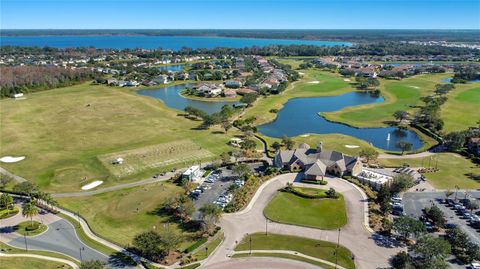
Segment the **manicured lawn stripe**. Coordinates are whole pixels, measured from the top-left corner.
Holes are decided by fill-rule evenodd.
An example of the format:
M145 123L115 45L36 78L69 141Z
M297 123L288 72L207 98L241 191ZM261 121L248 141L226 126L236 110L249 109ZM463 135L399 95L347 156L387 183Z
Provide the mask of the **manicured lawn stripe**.
M277 222L295 225L311 227L330 230L339 228L343 226L347 223L347 217L344 200L343 196L339 194L339 198L337 199L324 198L320 199L314 199L304 198L292 193L282 192L276 193L276 195L264 210L265 216L269 219ZM325 192L324 190L319 192Z
M251 236L253 250L289 250L298 252L303 254L332 262L335 263L335 254L336 244L324 241L301 237L287 235L271 234L266 235L263 233L256 233L245 237L234 250L239 251L250 250L250 236ZM352 258L353 254L349 250L342 246L338 247L338 264L346 268L355 268L354 262Z

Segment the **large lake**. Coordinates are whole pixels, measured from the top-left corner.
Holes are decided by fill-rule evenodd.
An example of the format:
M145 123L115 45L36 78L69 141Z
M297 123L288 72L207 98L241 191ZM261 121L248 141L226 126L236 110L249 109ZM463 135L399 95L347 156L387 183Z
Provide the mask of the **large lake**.
M157 89L152 89L140 90L136 92L139 94L155 98L162 100L165 104L167 106L171 108L183 111L185 107L190 106L201 110L209 114L212 114L221 110L224 105L232 105L237 102L219 102L205 101L195 100L189 99L184 97L180 94L185 88L193 86L193 84L182 84L180 85L169 86Z
M202 48L227 47L230 48L241 48L255 46L282 45L291 45L295 44L325 46L350 46L352 43L344 42L337 42L309 40L271 39L241 38L218 37L196 36L101 36L97 36L0 36L0 45L35 46L46 46L59 48L78 47L115 48L115 49L136 48L154 49L159 48L165 49L178 50L185 46L193 49Z
M258 126L258 131L267 136L280 138L285 135L291 137L306 134L330 134L337 133L352 136L366 141L381 149L396 151L402 151L396 145L399 140L407 141L413 144L413 149L419 149L422 145L422 140L414 131L408 130L399 130L393 127L377 128L356 128L343 124L328 121L318 114L321 112L330 112L339 110L345 107L382 102L385 100L381 97L376 97L366 93L350 92L339 96L290 99L278 113L276 120L270 123ZM390 137L389 141L386 137Z

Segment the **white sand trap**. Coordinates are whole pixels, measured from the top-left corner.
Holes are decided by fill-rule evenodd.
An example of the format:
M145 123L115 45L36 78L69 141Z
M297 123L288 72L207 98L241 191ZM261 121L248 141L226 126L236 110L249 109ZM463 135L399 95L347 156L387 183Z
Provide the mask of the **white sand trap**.
M302 72L298 72L298 74L302 75L306 74Z
M420 87L416 86L409 86L416 89L420 89Z
M358 148L361 146L355 145L345 145L346 148Z
M346 82L350 82L352 80L348 79L342 79Z
M90 183L81 187L82 190L89 190L94 188L104 183L102 182L104 181L94 181Z
M303 134L305 135L300 135L300 137L309 137L311 135L307 134Z
M319 81L311 81L307 83L314 84L318 84L321 82Z
M4 163L13 163L21 161L25 159L25 156L14 157L10 156L5 156L1 158L0 157L0 161Z

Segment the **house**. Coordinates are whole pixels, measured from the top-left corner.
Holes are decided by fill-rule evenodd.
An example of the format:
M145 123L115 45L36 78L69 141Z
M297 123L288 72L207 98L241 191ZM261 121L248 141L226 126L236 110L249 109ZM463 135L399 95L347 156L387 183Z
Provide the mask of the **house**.
M375 68L373 66L369 66L367 67L363 67L356 70L356 74L355 75L357 76L371 78L375 78L377 77L377 73Z
M254 90L247 88L241 88L236 91L238 93L236 94L242 95L250 94L254 94L258 93Z
M222 93L223 89L219 86L215 84L201 84L197 86L192 87L194 88L193 89L200 93L204 94L206 96L211 96L209 97L217 96Z
M168 76L166 75L160 75L152 79L152 81L158 84L167 84L169 83Z
M479 156L480 156L480 137L471 137L468 141L467 145L469 149L474 155Z
M305 144L301 144L296 150L282 150L277 153L274 159L274 163L278 168L294 171L304 171L304 179L315 180L321 180L327 174L338 176L343 176L347 175L356 176L361 172L362 166L360 159L356 157L349 156L337 151L323 150L322 143L319 143L316 149L311 149L309 145Z
M108 78L106 79L107 85L116 85L118 81L116 78Z
M240 88L242 85L243 84L239 81L233 80L229 80L225 82L225 86L229 88Z
M136 81L127 81L125 86L130 87L136 87L140 84Z
M241 147L241 143L244 141L242 139L235 137L234 137L230 139L229 144L235 147Z
M199 180L203 175L204 171L200 169L200 166L198 165L194 165L187 169L182 175L182 179L187 179L190 181L195 182Z
M230 89L226 89L223 91L223 95L226 97L235 97L237 95L236 90Z

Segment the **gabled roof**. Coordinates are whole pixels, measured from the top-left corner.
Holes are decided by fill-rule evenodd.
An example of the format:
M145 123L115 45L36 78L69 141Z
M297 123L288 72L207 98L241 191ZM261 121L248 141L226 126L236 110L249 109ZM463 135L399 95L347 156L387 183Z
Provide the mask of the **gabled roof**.
M324 176L326 171L326 166L321 160L317 160L316 162L312 164L309 168L306 169L305 174L305 175Z

